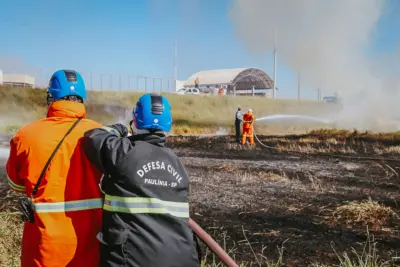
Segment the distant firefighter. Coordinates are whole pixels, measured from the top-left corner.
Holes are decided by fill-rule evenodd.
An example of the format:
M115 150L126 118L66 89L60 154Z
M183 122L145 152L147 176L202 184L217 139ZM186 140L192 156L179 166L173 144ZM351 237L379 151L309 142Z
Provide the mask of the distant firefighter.
M243 127L242 140L242 144L245 144L246 142L247 137L249 137L250 141L250 145L254 145L253 127L253 123L255 120L255 118L252 112L252 109L249 109L248 112L243 115Z
M241 125L243 115L242 115L241 111L241 107L238 107L237 111L235 115L235 122L236 138L236 142L239 143L240 143L240 123Z

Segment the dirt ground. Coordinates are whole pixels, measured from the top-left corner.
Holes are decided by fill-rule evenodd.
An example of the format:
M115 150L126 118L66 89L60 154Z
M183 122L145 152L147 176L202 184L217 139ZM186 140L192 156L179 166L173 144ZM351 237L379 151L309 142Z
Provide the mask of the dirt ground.
M310 136L274 137L259 137L261 141L267 145L280 148L276 150L265 148L259 144L254 148L236 144L232 137L177 137L169 138L168 145L181 157L191 177L191 217L217 240L222 245L226 247L238 262L253 262L278 259L283 247L283 260L286 266L305 266L315 262L330 264L338 263L337 255L345 251L350 252L352 247L360 251L363 247L358 244L367 241L367 227L377 243L377 252L382 260L387 260L400 255L400 207L397 202L400 198L400 161L397 141L390 140L360 139L342 140L338 138L321 139ZM4 188L0 191L2 202L1 209L15 202ZM0 168L0 172L4 172L4 168Z

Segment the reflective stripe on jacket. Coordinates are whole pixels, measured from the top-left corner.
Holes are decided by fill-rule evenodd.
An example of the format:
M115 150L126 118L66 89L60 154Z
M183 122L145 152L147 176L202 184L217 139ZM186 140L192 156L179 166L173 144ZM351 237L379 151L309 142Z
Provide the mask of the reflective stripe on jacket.
M32 199L34 210L35 223L25 223L22 244L21 267L47 266L94 267L99 265L99 243L95 237L101 228L102 202L102 196L98 186L100 181L101 173L86 157L81 146L81 139L85 131L102 126L96 122L86 119L86 112L83 104L70 101L55 101L49 107L47 117L32 123L20 129L10 142L10 155L6 167L9 185L14 190L30 196L42 170L54 149L78 117L83 118L66 138L55 155L40 185L37 193Z
M121 197L115 196L105 195L104 210L115 212L119 212L135 214L143 213L152 214L169 214L176 217L189 218L189 204L184 202L179 202L163 201L159 199L155 198L133 197Z
M86 210L99 209L103 208L103 199L101 198L96 198L94 199L89 199L72 201L60 202L45 202L37 203L33 202L33 206L36 213L49 213L60 212L81 211Z

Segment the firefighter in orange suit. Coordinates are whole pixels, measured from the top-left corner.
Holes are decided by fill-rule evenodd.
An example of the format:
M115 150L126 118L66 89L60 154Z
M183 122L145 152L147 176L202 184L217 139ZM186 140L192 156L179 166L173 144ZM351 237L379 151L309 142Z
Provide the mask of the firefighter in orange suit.
M250 143L250 145L254 145L253 127L253 123L255 120L255 118L252 112L252 109L249 109L248 112L243 115L243 120L242 140L242 144L245 144L246 142L247 137L249 137Z
M101 229L102 205L102 196L98 185L102 175L93 164L86 158L81 143L81 139L86 131L103 126L86 118L86 111L83 102L86 98L86 93L84 81L79 73L71 70L59 70L53 74L49 83L47 94L48 109L46 118L32 123L20 129L10 142L10 154L6 166L9 186L14 190L27 195L26 199L29 204L31 217L25 220L22 243L21 267L60 267L64 266L75 267L99 267L99 252L100 244L96 237ZM45 168L46 163L60 141L76 122L77 124L55 152L48 168ZM43 170L45 171L36 194L32 192Z

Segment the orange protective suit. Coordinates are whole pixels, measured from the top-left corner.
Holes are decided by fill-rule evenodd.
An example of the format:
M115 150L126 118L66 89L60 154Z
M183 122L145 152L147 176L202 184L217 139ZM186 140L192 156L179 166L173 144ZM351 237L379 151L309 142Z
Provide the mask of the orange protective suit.
M42 180L38 192L34 196L32 200L35 210L34 215L35 223L25 222L23 234L21 262L21 267L59 267L63 266L76 267L99 267L99 241L95 238L101 229L102 203L102 196L98 185L102 174L87 159L80 143L84 133L90 129L102 126L94 121L86 119L86 111L83 104L70 101L56 101L51 104L48 111L47 117L23 127L13 138L10 143L10 156L6 165L9 184L13 190L24 193L30 196L42 170L54 149L78 117L84 117L66 138L52 160L47 171Z
M254 125L252 125L255 119L254 115L252 113L248 112L243 115L242 142L242 144L245 144L246 142L247 137L249 137L250 143L252 145L254 145L253 126Z

